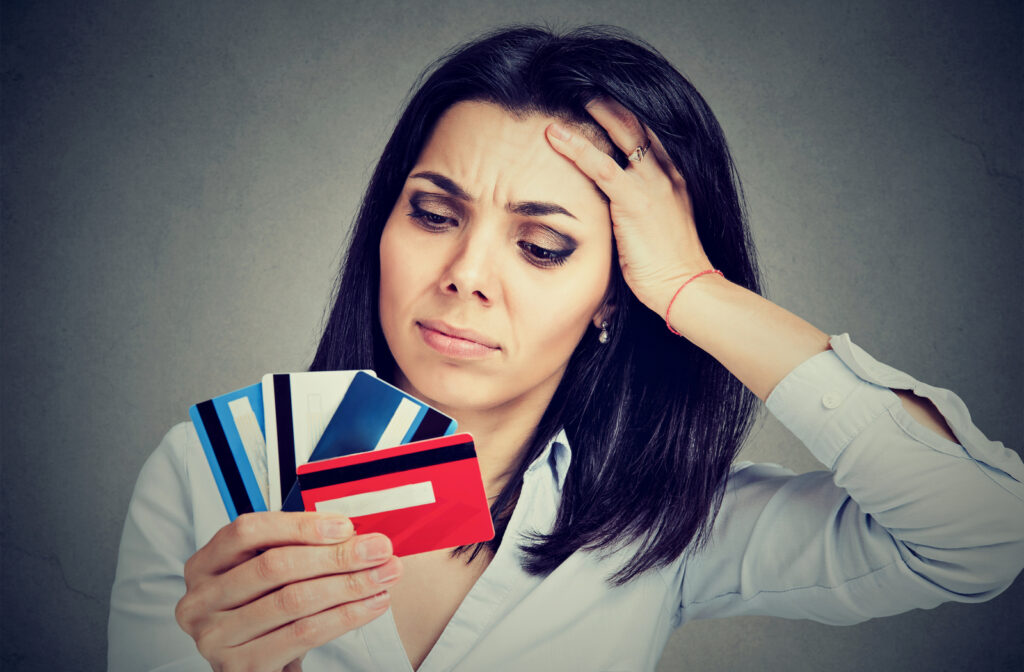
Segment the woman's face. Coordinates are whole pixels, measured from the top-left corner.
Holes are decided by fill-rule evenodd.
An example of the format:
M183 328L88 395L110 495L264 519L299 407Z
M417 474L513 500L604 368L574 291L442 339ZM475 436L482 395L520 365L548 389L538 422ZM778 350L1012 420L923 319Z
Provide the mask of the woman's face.
M446 410L490 410L509 405L547 405L563 374L570 356L590 324L600 324L611 269L612 235L608 205L594 184L549 145L543 131L554 119L536 114L518 120L493 104L462 101L443 114L407 180L385 226L380 243L381 278L379 304L383 332L399 369L395 374L397 384L410 393Z

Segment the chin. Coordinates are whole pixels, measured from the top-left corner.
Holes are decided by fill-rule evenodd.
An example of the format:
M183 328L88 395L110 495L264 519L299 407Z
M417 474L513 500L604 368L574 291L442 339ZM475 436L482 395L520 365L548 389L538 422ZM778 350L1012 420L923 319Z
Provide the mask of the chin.
M460 411L477 411L495 407L510 399L496 399L496 392L504 388L507 392L510 386L495 385L495 376L477 372L468 371L460 367L450 365L432 366L400 367L399 375L395 377L398 385L414 396L451 415Z

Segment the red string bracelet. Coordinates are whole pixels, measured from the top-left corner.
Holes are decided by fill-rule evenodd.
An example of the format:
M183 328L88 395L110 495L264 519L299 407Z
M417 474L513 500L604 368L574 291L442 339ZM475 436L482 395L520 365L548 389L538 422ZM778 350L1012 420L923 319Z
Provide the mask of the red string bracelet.
M673 304L677 297L690 282L704 275L711 274L716 274L721 277L725 275L719 270L711 268L699 272L693 275L683 283L675 293L670 301L666 310L666 325L670 332L678 336L682 335L671 326L669 319L670 312Z

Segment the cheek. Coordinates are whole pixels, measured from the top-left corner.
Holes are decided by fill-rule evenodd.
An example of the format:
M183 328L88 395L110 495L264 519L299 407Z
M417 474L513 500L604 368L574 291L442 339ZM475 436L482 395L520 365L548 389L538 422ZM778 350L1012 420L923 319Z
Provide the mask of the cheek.
M530 343L533 356L543 359L567 359L585 333L605 294L609 278L608 265L596 262L570 279L566 278L557 291L552 291L551 282L538 282L522 288L529 291L518 292L515 309L519 323L524 331L522 343Z
M416 265L410 263L407 250L400 236L395 235L393 226L389 223L382 234L380 245L380 280L379 303L380 319L386 336L388 336L392 326L403 306L408 300L407 293L413 282L412 272Z
M429 271L426 267L425 260L430 255L423 255L422 248L418 250L409 238L400 234L396 225L389 222L382 233L379 249L380 259L380 294L379 298L382 322L392 316L390 312L401 308L411 300L415 292L421 290Z

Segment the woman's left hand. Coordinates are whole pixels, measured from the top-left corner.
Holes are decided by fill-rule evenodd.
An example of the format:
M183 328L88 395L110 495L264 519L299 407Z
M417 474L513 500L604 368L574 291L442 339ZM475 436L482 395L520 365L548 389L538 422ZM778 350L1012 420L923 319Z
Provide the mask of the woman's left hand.
M698 236L685 180L672 163L657 136L615 100L600 99L587 104L589 113L608 133L617 146L628 156L638 147L650 147L639 162L631 160L627 169L621 168L612 157L599 149L587 138L562 124L553 123L547 127L547 135L552 146L572 162L603 191L610 201L610 212L620 265L625 281L640 301L663 317L673 294L688 277L711 267Z

